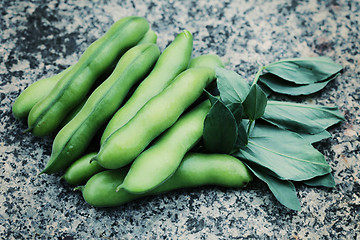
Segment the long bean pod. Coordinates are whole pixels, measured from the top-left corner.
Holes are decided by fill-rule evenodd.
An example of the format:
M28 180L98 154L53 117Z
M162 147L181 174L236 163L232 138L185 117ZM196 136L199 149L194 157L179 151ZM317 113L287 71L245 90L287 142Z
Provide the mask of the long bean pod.
M53 145L51 157L42 173L53 173L63 170L71 164L72 162L83 154L96 132L114 113L118 109L129 90L135 83L143 79L151 70L160 54L160 51L156 44L149 43L135 46L126 52L119 61L113 72L90 96L80 111L71 121L62 128L56 136Z
M71 164L71 165L66 171L62 178L69 184L72 185L76 185L85 184L89 178L90 179L95 174L104 170L97 162L93 161L91 163L91 159L95 156L96 156L97 152L93 152L86 154L81 157Z
M185 30L177 35L175 39L163 52L160 56L154 68L144 81L140 84L127 102L117 111L108 124L101 139L101 143L115 131L127 123L137 112L141 107L153 97L160 93L163 89L167 87L175 77L187 68L191 56L193 43L192 35L189 31Z
M39 80L28 86L16 99L12 106L12 110L13 114L17 119L21 119L27 117L30 111L34 106L37 103L48 94L49 94L59 80L73 67L71 66L57 74L50 77ZM150 43L156 43L157 39L157 34L151 29L149 29L144 36L137 44ZM69 122L65 120L64 122Z
M219 56L212 54L204 54L206 55L202 55L192 58L189 63L189 68L200 67L209 67L215 69L216 67L220 67L223 68L224 66Z
M205 118L211 107L209 100L206 100L187 113L183 115L168 129L146 150L137 157L132 164L127 175L126 176L122 185L118 186L118 189L123 188L127 191L138 194L146 192L151 190L159 185L171 176L175 172L184 156L200 139L203 133L204 123Z
M210 154L188 153L185 157L176 171L169 179L159 186L151 191L143 194L134 194L122 189L115 191L117 186L121 185L127 173L127 169L125 168L114 170L109 170L98 173L88 180L85 186L78 187L77 189L82 191L82 194L86 202L93 206L100 207L115 207L145 196L154 195L171 191L177 189L198 187L208 185L239 188L246 186L252 179L252 174L241 161L229 155L223 154Z
M65 74L71 70L71 66L57 74L47 78L41 79L35 82L26 88L16 99L12 106L12 112L14 116L18 119L26 118L33 107L36 104L48 94L53 88L56 84Z
M97 78L103 73L126 51L133 46L136 45L148 30L149 26L148 22L143 18L137 17L126 17L116 22L103 37L91 44L70 71L62 77L48 95L35 105L30 111L28 119L28 130L37 136L42 136L47 135L56 130L58 126L69 111L83 100Z
M154 97L143 106L130 121L110 135L101 146L99 153L94 160L98 161L103 167L110 169L114 169L122 167L128 164L136 158L148 145L152 140L158 136L173 124L186 109L199 98L206 86L215 79L215 71L210 68L192 68L185 71L178 75L174 81L165 89L161 93Z

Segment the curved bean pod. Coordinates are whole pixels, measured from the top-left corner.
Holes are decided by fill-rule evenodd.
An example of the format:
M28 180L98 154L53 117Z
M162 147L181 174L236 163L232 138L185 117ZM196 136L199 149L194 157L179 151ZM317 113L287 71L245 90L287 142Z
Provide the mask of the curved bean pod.
M217 67L222 67L224 66L221 61L219 57L215 55L201 55L201 56L193 58L190 63L188 67L206 67L206 66L214 68ZM88 172L91 172L92 165L90 165L96 163L95 162L94 160L91 164L88 163L81 166L81 170L79 166L79 168L74 167L79 172L78 174L80 175L82 171L84 175ZM161 58L164 58L164 53L168 50L165 50L159 58L154 68L155 69L157 65ZM128 102L114 115L115 117L123 108L127 106ZM110 124L114 119L114 116L106 127L108 128ZM69 169L73 167L72 166L76 164L76 162L74 162L69 168ZM153 70L149 75L147 78L155 71ZM145 81L145 80L140 84L141 87ZM173 42L167 49L171 46L175 44ZM181 36L182 33L177 36L177 38ZM172 57L170 60L173 59ZM104 132L103 137L105 134Z
M252 179L252 174L241 161L229 155L223 154L210 154L188 153L185 157L176 171L171 177L160 186L145 194L133 194L121 189L117 192L115 190L118 185L121 185L127 173L127 169L109 170L98 173L88 180L85 186L78 187L77 189L82 191L82 194L86 202L95 207L112 207L119 206L135 199L150 195L154 195L171 191L177 189L205 186L206 185L241 188L247 185Z
M69 184L72 185L78 185L85 184L87 181L89 179L94 175L104 170L106 170L99 165L99 164L93 161L91 163L91 159L95 156L96 156L97 152L93 152L85 155L80 158L73 163L66 171L62 178Z
M179 34L178 34L174 41L166 48L160 56L152 72L141 83L137 88L128 101L117 111L108 124L101 139L101 144L104 143L105 139L111 135L115 131L127 123L137 112L141 107L153 97L160 93L163 89L167 87L175 77L187 68L192 52L193 41L191 33L186 30Z
M79 103L76 107L71 110L63 120L60 124L59 127L60 130L68 123L80 112L82 108L85 104L87 99L84 99L83 101Z
M58 81L70 70L72 66L71 66L59 73L50 77L46 78L40 80L35 82L29 86L18 96L13 104L12 109L13 114L17 119L21 119L27 117L29 113L33 106L48 94L49 94ZM157 39L157 35L153 30L149 29L142 39L139 41L137 45L145 43L156 43Z
M145 34L143 37L137 44L138 45L146 43L152 43L156 44L157 42L157 34L151 29L149 29Z
M135 83L141 80L148 74L160 55L160 51L156 44L149 43L135 46L128 51L122 56L113 72L90 96L78 114L66 125L59 131L54 140L51 157L42 173L54 173L63 170L71 164L76 159L81 156L97 131L114 113L118 109L129 90Z
M144 35L149 30L149 24L144 18L136 17L126 17L115 23L104 36L93 43L89 46L79 60L68 73L63 76L49 94L32 108L29 114L28 121L28 130L37 136L42 136L47 135L56 130L58 126L69 111L83 100L97 78L104 72L127 50L131 47L137 44Z
M197 57L191 59L188 67L190 68L199 67L209 67L215 69L216 67L220 67L223 68L224 66L219 56L211 54L207 54L205 55L201 55Z
M191 68L179 74L173 82L164 90L145 104L127 124L117 130L110 136L106 140L101 146L99 153L94 160L98 161L100 165L108 169L114 169L122 167L128 164L136 158L148 145L152 140L172 125L187 108L198 99L207 85L215 79L215 71L210 68Z
M16 99L12 106L12 113L17 119L21 119L27 117L29 113L33 106L46 96L53 88L56 84L65 74L71 70L71 66L59 73L50 77L46 78L40 80L35 82L26 88Z
M189 112L182 116L154 142L152 146L140 154L133 162L122 184L118 186L117 190L124 188L126 191L138 194L146 192L151 190L159 185L171 176L175 172L184 156L200 139L203 133L204 123L205 118L211 107L210 101L207 100L202 103Z

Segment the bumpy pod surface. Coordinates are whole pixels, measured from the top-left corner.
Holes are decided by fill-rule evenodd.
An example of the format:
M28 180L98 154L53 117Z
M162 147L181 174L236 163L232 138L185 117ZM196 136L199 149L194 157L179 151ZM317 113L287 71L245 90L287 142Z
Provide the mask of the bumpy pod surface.
M116 22L103 37L91 44L86 50L79 60L56 84L49 94L35 105L30 111L28 119L28 128L34 135L39 136L47 135L55 131L66 115L85 98L97 78L115 63L122 54L130 48L136 45L149 29L149 24L144 18L138 17L126 17Z
M140 110L143 105L166 88L174 79L179 74L187 68L192 53L193 41L191 33L185 29L184 31L177 35L173 42L163 51L150 74L142 81L130 98L114 115L105 129L101 139L101 144L114 132L125 124Z
M241 161L229 155L223 154L210 154L188 153L185 157L176 171L170 178L161 185L151 191L144 194L136 194L130 193L123 189L116 191L116 187L122 183L127 173L127 169L123 168L118 170L108 170L99 173L90 178L86 185L78 188L82 193L85 201L94 206L99 207L112 207L119 206L135 199L150 195L158 194L171 191L176 189L198 187L208 185L239 188L246 186L252 179L252 174Z
M150 142L171 126L188 107L197 100L202 93L204 88L215 79L215 72L212 68L201 67L197 68L192 68L185 71L178 75L174 81L164 90L145 104L136 114L133 118L122 127L117 130L110 136L106 140L102 145L96 159L103 167L110 169L114 169L122 167L130 163L148 146Z
M72 120L61 129L54 139L51 157L42 173L53 173L63 170L84 153L84 152L99 128L110 119L119 107L130 89L135 83L143 79L151 70L161 52L156 44L149 43L135 46L126 52L119 61L116 67L108 79L103 82L89 97L80 111Z

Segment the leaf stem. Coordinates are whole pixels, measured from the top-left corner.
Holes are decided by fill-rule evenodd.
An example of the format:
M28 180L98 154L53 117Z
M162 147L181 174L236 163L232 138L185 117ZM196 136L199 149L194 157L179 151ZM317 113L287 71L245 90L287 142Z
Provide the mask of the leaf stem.
M252 84L252 86L256 84L260 76L260 75L265 68L264 66L260 66L257 73L256 74L254 80Z
M249 120L247 132L247 137L249 138L251 128L254 121L255 120Z

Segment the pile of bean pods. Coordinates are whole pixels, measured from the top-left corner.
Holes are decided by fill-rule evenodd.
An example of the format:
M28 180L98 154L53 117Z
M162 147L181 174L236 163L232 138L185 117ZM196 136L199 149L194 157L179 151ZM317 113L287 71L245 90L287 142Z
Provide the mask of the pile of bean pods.
M192 34L186 30L179 33L168 47L161 53L156 43L157 36L144 18L132 16L116 21L105 35L90 45L76 63L55 76L37 81L22 92L13 104L13 113L16 118L28 118L28 131L37 136L56 134L53 144L51 156L41 174L64 173L62 177L66 182L82 191L84 199L91 205L101 207L117 206L139 197L166 192L175 189L208 185L217 185L243 188L252 178L250 171L238 158L224 154L194 152L203 135L204 120L211 107L210 101L204 98L204 89L216 79L215 68L224 66L217 55L205 55L192 58L193 41Z

